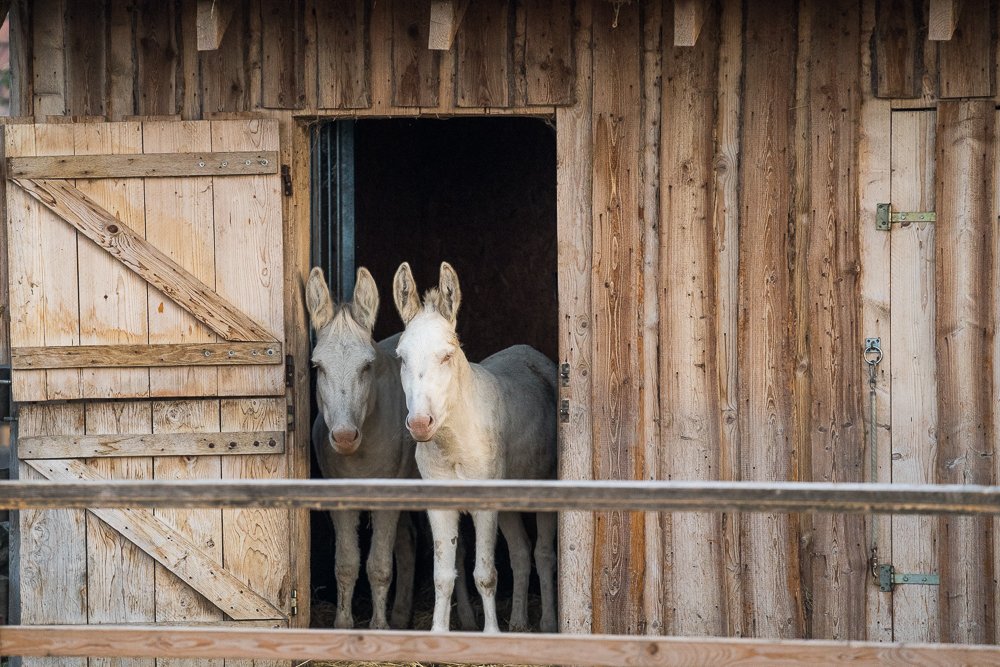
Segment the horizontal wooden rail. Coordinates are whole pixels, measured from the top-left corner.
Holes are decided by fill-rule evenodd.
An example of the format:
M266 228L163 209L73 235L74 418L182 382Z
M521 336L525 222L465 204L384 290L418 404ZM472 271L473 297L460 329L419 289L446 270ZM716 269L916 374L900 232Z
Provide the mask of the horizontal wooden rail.
M999 664L1000 647L980 645L879 643L875 642L589 635L441 633L409 631L365 631L133 626L0 626L0 651L1 655L188 658L249 658L299 660L407 661L538 664L571 664L605 666L661 666L703 664L867 664L890 665Z
M223 343L143 344L28 347L14 347L11 351L11 365L14 370L96 367L100 368L121 367L223 366L228 365L276 365L284 362L283 346L276 342L234 342Z
M240 432L113 435L71 435L18 437L18 458L22 460L80 458L115 457L238 455L251 454L279 454L285 452L285 433L281 431L262 431L258 432Z
M112 480L95 483L22 480L0 482L0 509L118 507L190 508L201 507L273 507L323 509L443 509L633 511L723 511L942 514L1000 514L1000 486L955 485L844 484L799 482L585 481L481 481L443 482L395 479L351 480L248 480L140 481Z
M110 155L42 156L8 157L8 178L59 179L96 178L216 176L271 174L278 173L278 153L273 151L257 152L235 152Z

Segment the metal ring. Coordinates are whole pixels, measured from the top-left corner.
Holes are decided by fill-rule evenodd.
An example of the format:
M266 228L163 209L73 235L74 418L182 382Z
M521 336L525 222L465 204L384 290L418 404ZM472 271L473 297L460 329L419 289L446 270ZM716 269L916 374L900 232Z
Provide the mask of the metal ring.
M869 345L864 351L864 359L869 365L874 366L881 362L883 357L883 353L880 347L876 347L875 345Z

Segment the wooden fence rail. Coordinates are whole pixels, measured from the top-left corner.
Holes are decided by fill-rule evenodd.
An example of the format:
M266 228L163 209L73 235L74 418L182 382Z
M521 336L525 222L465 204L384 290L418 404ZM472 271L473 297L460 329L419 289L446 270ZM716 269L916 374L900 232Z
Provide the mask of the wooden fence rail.
M389 479L383 480L257 480L133 481L119 480L70 482L33 480L0 481L0 509L112 508L133 507L162 508L222 507L226 508L269 507L323 509L477 509L531 511L709 511L968 514L1000 514L1000 486L865 484L795 482L623 481L477 481L445 482Z
M536 664L567 664L611 666L662 666L708 664L806 665L810 664L891 665L998 664L1000 647L979 645L917 644L811 640L784 640L594 635L439 633L408 631L364 631L136 626L0 626L0 654L33 656L145 657L170 658L261 658L295 660L362 660L366 662L399 661Z

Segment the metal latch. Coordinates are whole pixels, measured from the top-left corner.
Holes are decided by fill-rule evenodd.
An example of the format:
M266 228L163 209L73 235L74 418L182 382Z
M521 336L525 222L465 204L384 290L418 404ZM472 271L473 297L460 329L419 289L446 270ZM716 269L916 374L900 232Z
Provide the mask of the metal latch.
M885 592L893 592L895 585L940 585L939 574L909 573L898 573L891 564L880 564L878 571L878 578L880 591Z
M879 203L877 206L875 229L883 231L890 231L892 223L923 222L936 222L936 212L932 211L900 212L892 211L890 203Z
M294 616L298 615L298 602L297 589L292 589L290 596L290 615Z

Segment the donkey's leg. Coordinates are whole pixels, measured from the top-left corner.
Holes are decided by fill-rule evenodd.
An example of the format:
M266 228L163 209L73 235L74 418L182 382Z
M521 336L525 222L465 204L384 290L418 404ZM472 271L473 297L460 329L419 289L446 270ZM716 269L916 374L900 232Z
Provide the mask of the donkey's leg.
M432 631L445 632L449 630L451 602L456 577L455 562L458 536L459 516L458 511L442 510L428 510L428 517L431 528L434 545L434 570L435 600Z
M396 568L396 587L390 622L391 628L402 629L409 627L410 617L412 609L413 592L415 572L415 545L416 537L412 517L409 512L401 512L397 525L394 549Z
M367 572L372 594L373 615L370 624L370 629L388 629L388 622L386 618L387 597L393 571L392 551L396 536L397 525L400 512L395 510L372 511L372 523L373 531L371 545L367 562Z
M556 607L556 598L554 582L556 555L555 557L555 539L557 527L557 514L552 512L538 512L537 517L537 538L534 553L535 564L539 577L542 607L542 613L540 627L542 632L553 633L557 631Z
M508 547L513 579L513 593L509 628L510 632L525 632L530 630L529 626L527 608L527 596L531 567L531 552L530 541L525 530L520 512L501 512L499 518L500 529L507 543Z
M465 549L464 542L460 534L458 539L456 568L457 572L456 583L456 595L460 629L467 631L473 631L477 628L475 613L471 603L466 577L465 560Z
M358 535L358 525L359 511L336 511L331 513L335 527L335 573L338 594L335 627L339 629L350 629L354 627L352 609L353 592L360 568L360 553Z
M484 633L498 633L499 629L496 614L496 603L495 598L497 579L495 564L495 550L497 534L498 515L497 511L480 511L471 513L475 527L476 547L474 577L475 582L482 599L484 615Z

